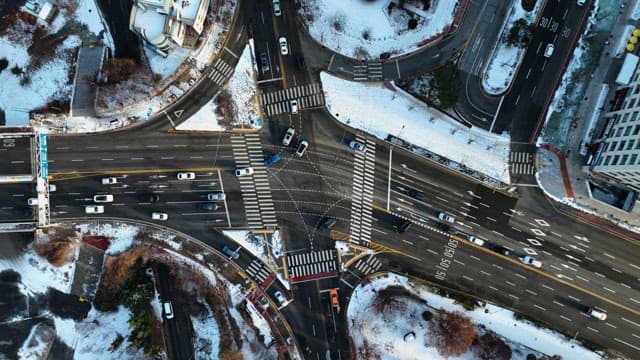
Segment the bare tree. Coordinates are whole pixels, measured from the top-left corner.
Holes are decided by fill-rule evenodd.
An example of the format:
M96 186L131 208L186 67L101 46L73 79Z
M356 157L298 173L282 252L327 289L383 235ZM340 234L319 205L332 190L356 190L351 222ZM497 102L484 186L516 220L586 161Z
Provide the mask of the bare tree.
M494 333L495 332L488 331L478 339L476 346L474 348L476 356L483 360L507 360L511 359L512 353L511 348Z
M432 321L429 322L429 326L432 343L441 355L446 357L462 355L469 350L476 337L475 327L469 318L460 312L448 312L440 308L437 314Z

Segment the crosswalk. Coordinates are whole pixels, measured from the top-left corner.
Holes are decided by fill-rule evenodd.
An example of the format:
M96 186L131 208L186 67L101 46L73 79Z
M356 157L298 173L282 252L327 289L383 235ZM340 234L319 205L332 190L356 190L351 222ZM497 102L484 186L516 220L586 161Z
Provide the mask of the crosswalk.
M528 152L510 152L509 158L511 169L511 174L520 174L531 175L535 173L535 168L533 162L534 157L532 153Z
M268 288L275 279L275 275L270 271L268 267L259 261L254 259L245 270L247 274L251 276L260 286L260 287L264 289Z
M271 193L266 169L264 165L264 157L259 135L254 133L234 134L230 138L232 146L233 154L238 168L250 166L254 169L254 174L250 176L243 176L238 178L240 186L247 219L248 227L255 228L276 227L277 224L274 205Z
M235 69L232 67L219 57L215 62L211 71L208 75L208 78L212 80L216 85L222 85L227 82L227 81Z
M365 64L359 65L354 65L353 80L356 81L361 81L374 80L383 81L383 68L382 70L383 63L378 61L370 61Z
M374 184L375 158L375 141L364 137L360 135L356 135L356 140L366 145L366 152L354 151L355 157L353 171L352 195L350 227L351 241L358 244L365 245L369 243L371 238L372 220L372 207Z
M313 84L302 85L272 92L264 93L260 94L260 101L264 108L267 115L268 116L291 112L289 100L297 99L298 103L298 108L301 110L316 107L324 106L325 102L323 91L320 83L311 83Z
M321 251L314 251L307 253L291 254L287 255L287 263L289 276L291 283L296 283L337 276L338 272L338 265L335 250L323 250Z
M360 259L356 262L355 267L360 272L365 276L374 273L381 267L382 263L372 254L364 259Z

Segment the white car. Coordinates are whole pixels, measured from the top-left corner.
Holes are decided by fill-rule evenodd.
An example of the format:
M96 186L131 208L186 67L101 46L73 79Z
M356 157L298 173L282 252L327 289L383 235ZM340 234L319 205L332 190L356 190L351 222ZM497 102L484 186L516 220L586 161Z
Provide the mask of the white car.
M166 213L156 212L152 212L151 217L154 220L159 220L164 221L168 220L168 214Z
M438 214L438 217L440 220L448 222L453 223L455 222L455 218L452 216L442 212Z
M88 214L100 214L104 213L104 206L100 205L89 205L85 206L85 213Z
M288 55L289 51L288 49L288 45L286 37L280 37L279 40L280 51L282 55Z
M607 318L607 313L603 310L594 307L590 307L587 311L589 315L602 321L606 320Z
M579 6L583 6L585 4L586 0L577 0L577 5Z
M195 179L196 176L194 172L181 172L177 173L177 179L180 180L191 180Z
M365 152L366 150L366 149L365 145L355 140L353 140L349 143L349 147L353 149L361 152Z
M291 113L293 114L297 114L298 112L298 103L296 99L292 99L294 100L290 100L290 105Z
M173 319L174 317L173 309L172 308L172 303L169 301L163 303L163 307L166 319Z
M96 195L93 197L93 201L97 203L100 203L113 202L114 198L113 195L105 194L101 195Z
M468 236L467 239L470 242L479 246L483 246L485 242L484 241L484 240L476 238L475 236Z
M207 195L207 199L210 201L215 201L217 200L221 201L226 199L225 193L220 192L218 193L211 193Z
M275 16L281 16L281 10L279 0L273 0L273 2L274 12Z
M542 262L530 256L526 256L522 257L519 257L519 260L524 263L535 267L537 268L541 268L542 266Z
M103 185L107 185L119 183L118 182L116 177L107 177L102 179L101 181Z
M554 51L554 45L550 43L546 46L544 54L544 56L548 58L550 58L552 55Z
M235 174L237 177L253 175L254 171L252 167L246 167L244 168L239 168L235 170Z
M290 143L295 133L295 130L292 128L288 128L282 141L282 143L284 146L288 146Z
M302 157L309 146L309 142L305 140L301 140L296 150L295 155L298 157Z
M55 192L57 190L57 186L54 184L49 184L49 192Z
M274 297L277 299L281 306L283 306L285 305L287 301L283 294L279 291L277 291L274 293Z
M29 206L37 206L39 203L38 198L28 198L27 202Z

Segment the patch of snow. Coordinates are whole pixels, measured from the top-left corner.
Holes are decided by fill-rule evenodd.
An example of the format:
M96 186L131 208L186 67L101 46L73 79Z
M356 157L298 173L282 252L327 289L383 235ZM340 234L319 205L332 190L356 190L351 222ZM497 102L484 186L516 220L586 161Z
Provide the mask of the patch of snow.
M208 315L204 318L202 318L191 316L191 321L194 332L195 359L215 359L219 358L219 343L220 337L218 324L215 320L212 309L206 301L200 301L206 309Z
M349 243L341 241L335 241L334 245L337 251L339 252L341 256L347 255L350 251L350 247Z
M508 159L509 149L509 137L494 134L474 127L468 128L438 110L431 108L397 88L393 91L381 84L364 84L345 80L322 72L321 77L328 110L334 118L345 124L372 134L383 140L392 135L433 152L505 183L509 183Z
M158 74L163 78L170 77L190 55L190 50L177 47L169 52L166 57L161 55L156 50L145 45L143 47L150 66L153 73Z
M325 46L339 53L352 57L363 57L378 58L381 54L386 52L401 55L411 52L419 48L426 40L436 37L446 31L453 21L454 11L459 1L432 1L432 8L425 12L409 5L405 6L406 10L402 10L396 7L392 10L390 16L387 10L388 1L376 1L370 2L358 0L303 0L303 5L299 12L303 19L307 22L308 31L311 36ZM410 17L418 21L417 27L409 31L407 27Z
M139 227L127 224L121 223L114 224L110 223L83 223L76 226L81 235L88 235L105 236L111 238L111 244L106 251L106 255L117 255L127 250L133 243L135 237L140 230Z
M96 35L100 35L102 31L103 33L105 45L115 52L115 46L108 28L104 22L100 11L97 7L94 0L81 0L76 3L78 3L78 7L75 13L75 20L88 26L89 31Z
M246 301L246 308L252 320L253 325L257 328L258 332L263 336L263 345L268 346L273 340L273 336L267 320L260 314L251 301Z
M209 285L214 286L219 282L216 276L214 271L202 264L196 261L177 252L168 249L164 249L167 253L171 255L175 259L179 259L179 261L183 266L187 266L194 270L199 271L204 277L208 279Z
M194 114L185 121L176 126L176 130L189 131L223 131L226 129L218 123L219 119L216 114L217 105L215 103L215 98L214 98L202 107Z
M509 34L510 30L516 23L519 19L524 19L528 27L535 22L542 7L543 1L536 1L534 9L528 13L522 6L521 1L513 1L511 4L511 10L504 22L499 40L496 44L492 52L491 58L484 70L484 75L482 79L482 85L484 90L490 94L497 95L504 93L509 87L515 77L516 71L525 54L526 47L513 46L506 44L506 39Z

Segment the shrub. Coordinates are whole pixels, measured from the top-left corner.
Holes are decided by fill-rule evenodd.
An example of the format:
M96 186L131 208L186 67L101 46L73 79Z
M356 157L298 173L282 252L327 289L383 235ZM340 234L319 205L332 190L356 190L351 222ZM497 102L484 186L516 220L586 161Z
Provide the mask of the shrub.
M6 58L2 58L1 60L0 58L0 73L7 68L9 63L7 59Z
M433 317L433 313L432 313L429 311L424 311L422 314L422 319L426 321L430 321Z
M11 72L15 75L17 76L22 74L23 73L23 69L20 66L16 65L15 66L11 68Z
M494 333L490 331L488 331L478 339L478 341L475 347L475 353L481 360L507 360L511 359L512 353L511 348L501 339Z
M474 326L470 319L460 312L448 312L440 308L437 314L433 321L429 322L429 327L431 334L431 341L441 355L445 357L459 356L468 351L476 337L476 331Z

